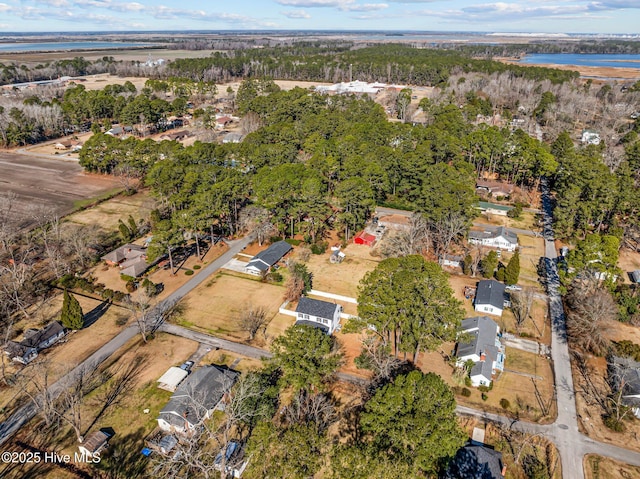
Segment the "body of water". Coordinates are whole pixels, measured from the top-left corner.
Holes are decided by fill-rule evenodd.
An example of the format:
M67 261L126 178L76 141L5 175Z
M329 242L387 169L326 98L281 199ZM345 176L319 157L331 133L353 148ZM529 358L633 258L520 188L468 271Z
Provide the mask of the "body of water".
M532 64L547 64L570 65L602 67L607 67L630 68L640 69L640 54L569 54L561 53L559 54L530 54L523 58L519 63Z
M71 41L69 42L53 42L31 43L0 43L0 52L13 52L56 51L83 50L116 49L138 47L147 47L155 45L147 43L108 42L101 42L81 41L75 42Z

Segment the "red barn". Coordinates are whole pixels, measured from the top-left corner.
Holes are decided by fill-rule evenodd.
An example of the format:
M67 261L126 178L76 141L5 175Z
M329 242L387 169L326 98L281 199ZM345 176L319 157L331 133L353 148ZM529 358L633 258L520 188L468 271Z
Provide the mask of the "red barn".
M354 238L354 243L357 244L371 246L376 242L376 238L374 235L367 233L364 231L360 233Z

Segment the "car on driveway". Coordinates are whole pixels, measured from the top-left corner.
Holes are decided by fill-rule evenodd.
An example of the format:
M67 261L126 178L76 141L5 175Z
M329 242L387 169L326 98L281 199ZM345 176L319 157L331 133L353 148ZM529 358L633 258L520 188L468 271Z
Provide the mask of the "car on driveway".
M180 368L188 372L190 372L192 367L194 366L194 362L192 361L187 361L181 365Z

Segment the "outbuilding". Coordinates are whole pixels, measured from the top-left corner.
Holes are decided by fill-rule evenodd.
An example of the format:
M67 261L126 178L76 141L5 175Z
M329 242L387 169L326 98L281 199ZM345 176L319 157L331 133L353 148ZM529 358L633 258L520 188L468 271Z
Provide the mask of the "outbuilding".
M166 390L172 392L174 392L180 383L187 377L188 373L186 370L178 367L171 367L157 380L158 388Z

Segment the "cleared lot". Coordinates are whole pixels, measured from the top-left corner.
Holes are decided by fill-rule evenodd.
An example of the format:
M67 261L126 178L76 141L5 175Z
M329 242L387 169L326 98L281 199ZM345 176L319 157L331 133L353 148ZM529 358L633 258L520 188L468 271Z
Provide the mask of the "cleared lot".
M16 195L16 199L10 213L11 217L20 220L20 227L28 227L33 221L31 211L43 206L51 208L58 214L64 214L70 212L79 201L94 197L116 188L118 184L116 180L107 176L84 174L82 168L77 162L40 158L14 152L0 151L0 194L12 193Z

